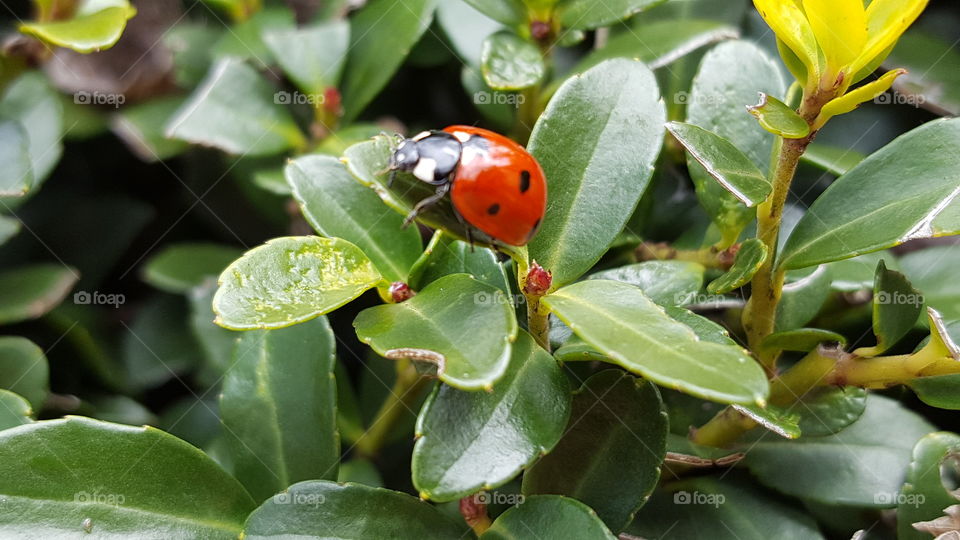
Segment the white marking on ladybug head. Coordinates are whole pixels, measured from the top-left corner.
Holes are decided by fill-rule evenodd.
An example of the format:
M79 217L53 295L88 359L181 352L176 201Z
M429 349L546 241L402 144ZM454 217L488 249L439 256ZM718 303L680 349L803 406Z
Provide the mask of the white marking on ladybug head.
M428 131L423 131L418 134L411 139L414 141L419 141L424 139L430 136L432 132Z
M428 158L421 158L417 164L413 171L413 175L421 181L430 183L434 182L434 176L437 168L437 164L435 160Z
M455 138L456 138L462 143L464 143L468 141L471 137L471 135L465 132L459 131L455 131L453 134Z

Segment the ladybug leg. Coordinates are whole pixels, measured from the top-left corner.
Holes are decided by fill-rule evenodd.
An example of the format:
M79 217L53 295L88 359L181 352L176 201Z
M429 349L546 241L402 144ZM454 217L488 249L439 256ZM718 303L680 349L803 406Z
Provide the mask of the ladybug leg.
M434 194L418 202L413 209L404 220L403 227L407 226L421 213L441 200L446 196L450 188L450 182L444 182L438 186Z
M396 169L391 168L387 170L391 173L390 174L388 180L386 184L387 188L391 189L396 178L397 173Z

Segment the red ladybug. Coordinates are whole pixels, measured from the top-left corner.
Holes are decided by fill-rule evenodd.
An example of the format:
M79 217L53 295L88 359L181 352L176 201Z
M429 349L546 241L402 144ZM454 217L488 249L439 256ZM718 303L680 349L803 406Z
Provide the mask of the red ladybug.
M504 136L488 130L469 126L450 126L441 131L426 131L412 138L402 140L390 158L390 171L408 171L421 181L438 187L435 194L419 202L407 218L408 223L429 206L439 201L450 191L453 208L467 223L491 237L503 243L518 246L525 245L535 234L546 209L547 188L544 174L538 162L520 145Z

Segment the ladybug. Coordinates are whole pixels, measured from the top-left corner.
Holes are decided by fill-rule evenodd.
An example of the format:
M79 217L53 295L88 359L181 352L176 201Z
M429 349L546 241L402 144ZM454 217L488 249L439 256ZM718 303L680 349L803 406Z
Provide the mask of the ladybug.
M389 170L410 172L419 180L436 187L435 194L417 203L405 222L409 223L423 211L439 201L449 193L458 218L492 238L506 244L517 246L525 245L535 234L545 213L547 192L545 176L538 162L522 146L502 135L477 127L454 125L439 131L427 131L401 141L391 156Z

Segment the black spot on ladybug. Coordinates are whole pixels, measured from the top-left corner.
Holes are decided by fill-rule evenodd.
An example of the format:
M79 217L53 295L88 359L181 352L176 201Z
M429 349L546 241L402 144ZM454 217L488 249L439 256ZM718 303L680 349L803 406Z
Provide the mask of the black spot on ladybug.
M497 215L500 210L500 205L496 203L492 204L487 210L488 215Z
M523 170L520 175L520 189L521 193L525 193L530 187L530 183L531 175L529 171Z

